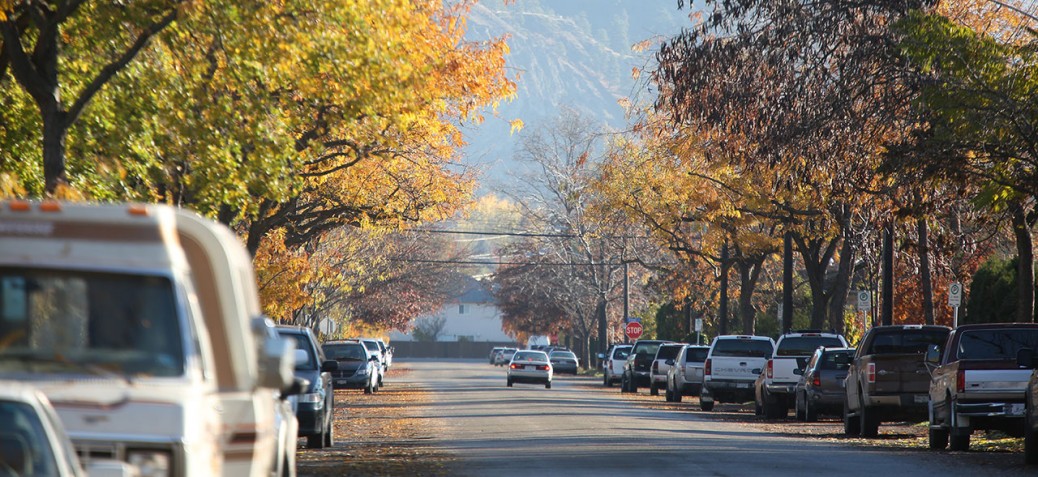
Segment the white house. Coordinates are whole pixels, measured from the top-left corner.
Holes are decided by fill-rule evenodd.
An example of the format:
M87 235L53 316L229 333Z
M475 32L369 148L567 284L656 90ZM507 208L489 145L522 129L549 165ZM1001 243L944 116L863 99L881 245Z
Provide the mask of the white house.
M466 276L458 296L446 302L441 309L431 314L419 317L415 321L416 325L424 320L444 319L444 328L438 336L438 341L456 341L460 340L477 341L492 341L497 342L514 340L502 330L501 313L489 291L476 279ZM391 332L390 341L414 341L412 333Z

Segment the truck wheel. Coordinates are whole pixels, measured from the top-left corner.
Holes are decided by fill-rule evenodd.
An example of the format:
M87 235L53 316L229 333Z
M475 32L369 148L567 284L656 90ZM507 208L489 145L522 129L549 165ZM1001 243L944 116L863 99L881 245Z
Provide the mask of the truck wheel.
M783 401L767 393L763 397L763 406L765 417L768 419L774 419L785 418L787 414L787 410Z
M800 397L797 393L794 404L794 409L795 419L798 421L806 421L806 415L805 410L801 404Z
M628 380L628 391L632 393L637 393L638 391L637 383L636 383L633 374Z
M669 384L665 391L665 401L668 402L673 402L673 394L669 386Z
M334 430L333 423L331 418L329 418L326 431L324 434L324 443L325 447L333 447L335 443Z
M950 450L955 451L968 451L970 444L970 432L965 428L964 430L953 430L949 435Z
M860 435L860 423L857 417L851 414L848 404L845 399L843 411L844 431L845 435L852 436L856 436Z
M708 412L713 410L714 406L714 401L710 400L701 400L700 405L702 411L706 411Z
M650 385L650 395L653 396L658 396L659 394L658 388L655 382L651 382Z
M625 393L629 392L629 386L627 377L625 372L621 377L621 393Z
M859 413L860 421L860 431L862 437L871 438L878 436L878 429L880 424L880 420L877 411L866 406L862 406Z
M679 388L672 392L672 398L673 402L677 402L678 403L682 402L683 395L683 391Z
M307 448L314 449L322 449L324 446L325 438L323 428L322 431L316 434L308 435L307 438Z
M943 428L936 428L932 426L929 429L929 448L935 450L943 450L948 446L949 434L947 429Z
M612 387L612 383L609 377L608 373L604 373L603 378L603 385L606 387Z
M1038 434L1028 422L1025 430L1024 439L1024 451L1025 463L1031 465L1038 464Z

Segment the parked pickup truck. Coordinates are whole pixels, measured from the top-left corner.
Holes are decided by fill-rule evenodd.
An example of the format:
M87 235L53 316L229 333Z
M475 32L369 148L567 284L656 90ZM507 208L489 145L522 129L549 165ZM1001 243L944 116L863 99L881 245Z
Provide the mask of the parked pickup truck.
M238 238L225 227L187 211L159 205L115 204L107 205L12 201L0 203L0 348L0 378L31 382L51 400L85 466L93 459L114 459L139 468L148 475L179 476L269 476L275 460L275 392L293 384L291 345L279 339L265 339L266 321L261 315L250 258Z
M929 400L930 376L924 361L925 355L931 345L944 346L950 331L949 327L928 325L893 325L875 327L869 330L863 338L850 364L845 382L844 419L844 430L846 434L867 437L876 437L881 422L897 419L925 419Z
M795 398L794 390L808 361L818 347L828 347L845 348L847 344L843 336L832 333L810 332L791 332L782 335L776 343L776 352L766 363L759 380L760 386L755 389L756 406L766 418L773 419L785 417L790 409L794 408Z
M716 402L740 403L754 400L753 383L774 351L774 342L770 337L742 335L723 335L713 338L704 367L703 389L700 398L700 408L705 411L711 411Z
M972 431L980 429L1001 431L1017 437L1022 436L1025 412L1025 392L1031 373L1030 369L1020 367L1017 362L1018 354L1023 349L1038 350L1038 324L1020 323L962 325L952 331L942 353L939 347L931 346L926 355L927 365L933 370L929 391L929 445L931 449L944 449L950 443L951 450L968 450Z

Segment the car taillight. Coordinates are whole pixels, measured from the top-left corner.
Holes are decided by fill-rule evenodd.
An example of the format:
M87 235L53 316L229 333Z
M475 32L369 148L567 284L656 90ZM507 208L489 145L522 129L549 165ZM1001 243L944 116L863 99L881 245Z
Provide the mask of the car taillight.
M817 373L813 373L812 376L812 385L816 387L820 387L821 386L821 382L820 377Z
M875 363L868 363L867 370L867 383L875 383L876 379L876 374Z
M712 374L712 366L711 359L707 359L704 364L704 376L708 376Z
M957 374L956 387L958 393L963 393L965 390L965 370L959 370Z
M773 373L774 375L773 366L773 360L769 359L766 364L766 377L769 379L773 379Z
M522 369L523 367L523 365L515 363L510 364L510 366L511 369Z
M547 365L538 365L537 368L538 370L547 371L549 368L549 366Z
M658 374L659 365L658 367L659 362L658 361L654 361L652 364L652 365L651 369L654 374Z

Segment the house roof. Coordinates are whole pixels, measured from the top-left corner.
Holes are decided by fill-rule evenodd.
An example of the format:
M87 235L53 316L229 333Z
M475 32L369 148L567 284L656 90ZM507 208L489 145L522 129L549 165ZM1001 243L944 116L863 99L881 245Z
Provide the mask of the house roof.
M459 295L455 298L458 303L481 304L492 304L496 301L487 288L479 281L469 276L466 276Z

